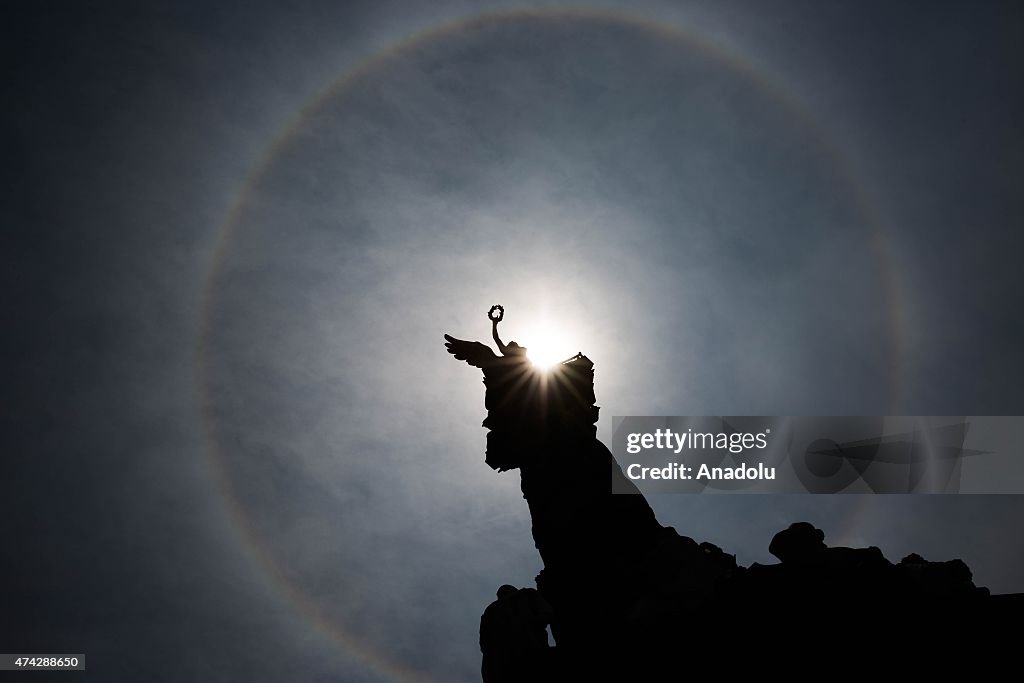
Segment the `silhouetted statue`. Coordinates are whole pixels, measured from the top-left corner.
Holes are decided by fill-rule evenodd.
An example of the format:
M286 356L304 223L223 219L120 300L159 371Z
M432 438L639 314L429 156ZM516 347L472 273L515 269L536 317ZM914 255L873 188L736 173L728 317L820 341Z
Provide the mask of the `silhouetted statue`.
M504 344L500 338L497 328L498 323L504 318L504 307L495 304L488 313L488 317L492 322L492 336L501 353L501 357L497 356L490 347L480 342L460 340L445 333L446 346L449 352L454 355L456 359L465 361L473 366L481 368L490 368L496 366L506 359L516 363L527 363L527 348L520 346L514 341Z
M537 578L537 593L504 585L481 620L482 673L486 682L521 680L676 680L699 661L737 666L756 654L790 656L794 647L804 656L850 647L860 656L886 657L893 654L877 643L906 644L911 637L948 637L958 619L972 620L974 634L994 627L996 615L1019 616L1022 611L1019 595L990 600L987 589L974 587L969 568L958 560L935 564L912 554L895 566L876 548L826 547L824 532L802 521L776 534L769 548L782 564L737 566L735 556L710 543L700 543L658 523L647 501L624 476L608 449L597 438L593 363L581 353L545 372L527 364L524 346L502 343L497 328L505 310L496 305L488 314L500 356L484 344L444 336L449 353L484 371L488 465L499 471L520 469L521 487L531 513L533 537L544 566ZM549 622L556 647L548 648L542 625ZM737 643L746 659L736 659Z
M540 681L548 679L553 669L546 627L551 623L552 608L536 589L528 588L519 589L506 583L497 590L497 600L490 604L481 616L480 631L480 646L482 654L482 673L484 680L505 682Z
M773 538L769 546L769 552L784 563L806 561L812 558L825 549L824 538L824 533L807 522L798 522L791 525L785 530L778 532Z

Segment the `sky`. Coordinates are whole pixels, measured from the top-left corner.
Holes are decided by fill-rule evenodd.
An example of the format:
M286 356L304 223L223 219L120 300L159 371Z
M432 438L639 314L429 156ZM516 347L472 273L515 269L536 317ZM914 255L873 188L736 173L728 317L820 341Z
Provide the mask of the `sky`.
M0 301L4 304L2 536L12 545L0 558L0 651L85 653L90 679L107 680L472 681L479 677L478 618L501 583L529 586L540 567L516 473L497 474L484 465L483 389L478 372L444 353L442 333L488 341L488 307L504 304L503 335L524 344L554 332L565 357L582 350L595 362L600 438L609 440L613 415L1018 415L1024 413L1022 234L1022 9L1013 3L749 2L516 3L300 2L37 3L5 21L7 153ZM961 557L993 592L1024 592L1024 500L1016 496L663 496L650 499L662 524L723 547L742 563L767 562L770 536L796 520L812 521L833 545L877 545L893 562L914 551L933 561Z

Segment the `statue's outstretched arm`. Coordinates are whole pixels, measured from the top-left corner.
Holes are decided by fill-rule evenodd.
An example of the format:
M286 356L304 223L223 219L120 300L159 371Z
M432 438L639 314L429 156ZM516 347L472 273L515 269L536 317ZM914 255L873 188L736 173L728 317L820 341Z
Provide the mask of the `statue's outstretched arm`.
M492 319L492 335L495 342L499 350L503 356L508 354L508 349L506 345L502 342L498 333L497 326L498 321Z
M502 341L498 333L497 326L499 322L503 319L504 309L501 305L493 305L488 313L488 317L492 323L492 336L499 350L503 356L508 356L508 347Z

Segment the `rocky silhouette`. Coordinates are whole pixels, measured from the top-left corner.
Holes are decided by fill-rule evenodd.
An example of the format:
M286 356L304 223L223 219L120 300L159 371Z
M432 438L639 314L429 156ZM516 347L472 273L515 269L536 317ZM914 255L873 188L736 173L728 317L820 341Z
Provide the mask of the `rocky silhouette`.
M984 635L997 630L1004 619L1024 613L1022 595L996 596L974 585L969 567L960 560L932 562L913 554L894 564L877 548L827 547L824 531L800 521L777 533L768 547L779 564L738 566L734 556L709 542L699 542L660 524L643 495L611 494L632 486L605 445L597 439L593 364L582 352L544 373L529 366L523 346L501 342L497 329L505 311L496 305L488 314L501 356L484 344L444 336L449 353L484 371L488 464L497 471L519 469L522 491L531 513L533 538L543 564L534 589L503 586L480 620L483 681L602 680L610 676L628 680L678 680L697 664L746 668L758 656L771 657L780 671L794 670L814 660L856 656L859 662L912 661L922 653L910 643L949 643L941 653L945 659L970 658ZM549 626L555 644L548 644L544 627Z

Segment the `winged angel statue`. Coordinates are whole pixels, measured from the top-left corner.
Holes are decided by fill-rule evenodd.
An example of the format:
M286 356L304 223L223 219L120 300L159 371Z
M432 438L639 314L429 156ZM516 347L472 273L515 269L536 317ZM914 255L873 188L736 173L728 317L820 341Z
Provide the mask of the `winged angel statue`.
M514 341L510 341L507 345L503 343L499 335L497 327L498 323L502 321L504 314L504 308L499 305L493 305L487 314L492 323L492 336L502 355L498 356L490 347L483 343L475 341L468 341L455 338L448 334L444 335L446 348L456 359L465 361L472 366L484 369L503 363L516 362L525 362L526 358L527 348L519 345Z

